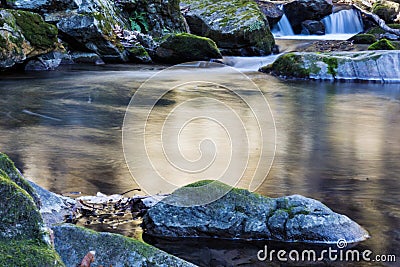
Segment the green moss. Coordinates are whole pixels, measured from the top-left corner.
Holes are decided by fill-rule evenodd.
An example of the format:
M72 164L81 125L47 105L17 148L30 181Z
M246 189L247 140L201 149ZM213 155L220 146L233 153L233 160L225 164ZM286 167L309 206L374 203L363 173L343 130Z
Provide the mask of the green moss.
M349 40L353 41L353 43L358 44L371 44L377 41L375 36L372 34L358 34L354 36Z
M372 8L372 12L379 16L382 19L386 22L392 22L396 16L396 12L395 8L385 5L379 2L377 2L373 4Z
M335 77L337 73L338 63L338 62L337 58L333 57L324 57L322 61L328 65L328 73Z
M0 152L0 170L3 170L11 180L15 182L15 183L29 194L34 200L36 205L40 206L40 202L38 197L35 191L25 179L21 176L19 171L16 168L14 164L9 157L5 154Z
M8 266L31 267L52 267L65 266L62 262L58 254L53 249L43 242L39 242L31 240L8 240L6 241L0 241L0 266Z
M396 48L394 44L388 40L386 39L382 39L374 43L368 47L368 50L396 50Z
M0 36L0 48L4 49L7 48L7 44L6 46L7 41L1 34Z
M40 15L31 12L16 10L9 10L14 16L16 20L16 24L20 27L23 34L30 44L38 48L45 49L54 48L57 41L57 36L58 32L57 28L53 25L49 24L44 21Z
M0 217L0 240L3 238L15 238L20 239L25 238L42 239L42 234L40 229L43 222L40 214L31 196L24 190L15 183L2 171L0 171L0 211L2 214Z
M272 65L270 70L275 74L277 75L289 77L304 78L308 78L310 73L310 70L304 67L303 61L301 55L299 55L292 53L288 53L279 57Z

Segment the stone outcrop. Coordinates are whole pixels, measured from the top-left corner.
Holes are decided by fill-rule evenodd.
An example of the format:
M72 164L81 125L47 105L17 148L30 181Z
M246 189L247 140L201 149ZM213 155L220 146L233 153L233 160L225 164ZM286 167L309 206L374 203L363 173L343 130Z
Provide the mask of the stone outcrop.
M324 24L320 21L308 20L301 22L302 30L302 34L310 35L324 35L325 33L325 28Z
M274 44L274 40L269 27L268 21L255 2L251 1L228 0L224 1L214 0L183 0L180 5L186 8L185 17L189 26L191 33L209 38L216 42L222 53L233 55L263 55L270 54Z
M342 52L320 53L309 53L305 52L301 53L290 53L282 55L272 64L261 68L260 71L271 73L286 78L301 78L321 80L356 80L386 82L400 82L400 55L399 51L365 51L363 52Z
M259 5L260 9L264 14L268 20L271 29L272 27L281 19L284 13L282 9L280 8L279 8L278 4L265 0L256 0L256 3Z
M301 32L301 23L306 20L320 20L324 17L331 14L333 6L331 1L327 0L295 0L284 5L284 11L290 22L295 33L298 34Z
M180 63L192 61L200 61L204 60L207 61L214 58L220 58L222 57L215 43L210 39L205 37L201 37L190 34L184 33L176 34L167 35L164 39L160 44L156 51L157 60L169 63Z
M37 14L25 11L17 10L0 9L0 69L12 67L17 64L23 63L27 59L44 54L57 49L61 49L57 39L57 28L54 26L44 22L42 18Z
M335 243L340 239L345 239L348 243L361 241L368 238L368 233L359 225L344 215L337 214L318 201L298 195L278 198L269 198L241 189L232 188L220 182L201 181L176 190L172 195L164 199L153 207L149 209L143 220L148 234L155 236L184 237L240 238L247 239L269 239L290 242L294 241L320 243ZM220 191L229 192L215 201L206 204L191 206L181 204L186 202L185 197L206 199L211 193ZM196 191L188 194L183 193L195 187Z

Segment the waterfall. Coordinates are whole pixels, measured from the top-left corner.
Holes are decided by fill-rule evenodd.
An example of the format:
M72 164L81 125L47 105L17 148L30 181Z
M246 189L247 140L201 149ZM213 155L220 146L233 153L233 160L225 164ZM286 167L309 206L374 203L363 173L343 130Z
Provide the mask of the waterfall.
M322 20L325 26L326 34L355 34L363 31L363 25L361 17L358 11L352 9L347 10L343 10L332 14L326 17Z
M285 13L283 13L283 15L276 25L275 25L271 31L275 37L285 36L289 36L294 35L294 33L291 25ZM278 5L279 10L283 10L283 5Z
M273 36L287 36L294 35L294 33L291 25L286 15L284 13L282 17L279 21L274 27L271 32L275 35Z

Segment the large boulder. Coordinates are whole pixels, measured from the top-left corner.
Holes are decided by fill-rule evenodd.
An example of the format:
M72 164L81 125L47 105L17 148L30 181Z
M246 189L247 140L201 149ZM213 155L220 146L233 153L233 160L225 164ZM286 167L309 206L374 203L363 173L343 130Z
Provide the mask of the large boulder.
M360 52L344 52L316 53L298 52L285 54L281 56L272 64L261 68L260 71L274 74L282 77L291 78L301 78L321 80L360 80L384 82L389 82L400 81L400 51L362 51Z
M220 58L222 57L214 41L210 39L205 37L201 37L194 35L186 33L181 33L177 34L173 34L167 35L164 39L160 44L156 51L156 55L158 60L163 62L172 63L181 63L191 61L200 61L204 60L207 61L214 58Z
M204 36L214 40L223 53L227 54L246 55L263 55L270 54L274 44L274 40L270 30L268 22L265 16L260 10L257 4L253 1L229 0L222 1L216 0L183 0L182 4L186 9L185 17L192 33L200 36Z
M0 266L33 266L37 267L64 266L60 258L49 243L50 239L49 233L44 226L41 216L33 198L28 192L33 193L33 189L20 175L16 170L13 164L6 155L0 153Z
M149 209L143 220L144 225L147 233L154 236L185 237L204 237L258 239L269 239L283 241L295 241L321 243L335 243L340 239L344 239L348 242L358 242L364 240L368 237L367 231L344 215L337 214L318 201L298 195L278 198L269 198L241 189L232 188L220 182L201 181L176 190L172 195L164 199L153 207ZM206 199L211 195L220 194L217 192L228 192L220 198L207 204L195 205L185 205L187 198L194 199Z
M302 25L302 34L310 35L324 35L325 33L325 28L324 24L320 21L308 20L304 21L303 21L301 25Z
M188 267L196 266L138 240L111 233L99 233L83 228L67 224L59 226L54 226L53 228L55 239L55 248L67 266L75 266L80 263L86 254L90 251L95 251L95 260L91 266L135 266L139 267L143 266L165 266Z
M56 27L44 22L42 18L37 14L25 11L17 10L0 9L0 68L8 68L20 63L22 63L27 59L47 53L60 48L57 37L58 32Z
M284 5L284 11L290 22L295 33L297 34L301 32L301 23L306 20L320 20L324 17L332 13L332 2L328 0L295 0Z
M372 12L379 16L382 19L387 23L393 23L397 16L399 12L399 4L391 2L386 2L388 3L382 2L377 2L373 4L372 8Z
M129 19L132 30L137 30L143 33L149 34L154 37L160 37L168 33L187 32L188 30L185 20L180 11L179 0L170 0L166 1L152 0L143 1L129 0L121 0L116 3Z
M274 25L278 23L278 22L282 17L284 13L282 9L283 8L280 8L278 4L265 0L256 0L256 3L259 5L260 9L264 14L268 20L271 29Z

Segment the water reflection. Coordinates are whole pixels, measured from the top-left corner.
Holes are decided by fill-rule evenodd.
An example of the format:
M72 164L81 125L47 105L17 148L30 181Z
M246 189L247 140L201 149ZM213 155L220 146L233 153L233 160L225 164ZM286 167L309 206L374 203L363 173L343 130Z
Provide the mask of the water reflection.
M337 212L344 213L364 226L371 233L371 239L356 247L362 249L368 248L377 253L395 254L400 258L400 198L399 194L400 152L400 86L395 84L332 83L312 82L283 82L271 77L260 74L250 74L268 98L274 114L277 130L277 154L268 178L258 190L262 194L274 197L289 194L301 194L321 200ZM95 194L98 190L108 194L123 192L136 186L125 164L121 144L121 128L126 106L134 90L156 70L145 69L125 69L72 70L26 76L3 76L0 82L0 150L10 155L25 175L42 186L59 193L81 191L86 194ZM194 94L203 93L176 91L166 96L158 105L159 114ZM201 133L193 130L185 133L184 144L198 143ZM230 95L220 91L211 94L229 101ZM22 112L24 110L58 119L54 120ZM239 247L238 261L249 256ZM192 108L213 108L197 103ZM187 157L196 157L189 149ZM241 103L231 103L242 109ZM129 235L129 229L124 229L125 233Z

